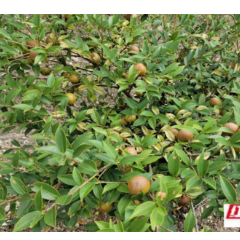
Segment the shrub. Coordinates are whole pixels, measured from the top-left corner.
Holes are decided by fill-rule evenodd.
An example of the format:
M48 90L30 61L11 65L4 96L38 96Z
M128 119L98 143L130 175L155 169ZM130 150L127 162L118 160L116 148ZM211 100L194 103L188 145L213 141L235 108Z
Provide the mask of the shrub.
M223 203L237 203L237 197L240 193L239 176L240 121L239 82L239 57L238 36L240 19L240 15L138 15L34 15L28 16L20 15L0 15L0 111L2 133L6 133L16 128L28 135L37 144L23 145L13 139L12 144L16 147L11 147L2 154L0 165L0 225L6 221L6 207L10 205L12 220L9 224L14 226L14 231L21 231L29 227L34 231L39 231L50 226L55 228L57 222L62 222L71 228L75 226L79 217L90 218L92 209L98 209L115 218L117 222L98 222L87 224L86 229L90 231L136 231L175 231L176 217L180 206L191 204L184 226L184 231L192 231L195 223L194 206L209 197L208 208L203 211L201 218L206 218L213 212L223 217ZM135 195L129 194L128 183L135 176L141 176L134 179L147 179L147 186L143 192ZM226 123L233 123L234 133L227 127ZM134 155L124 150L126 148L134 149ZM217 104L208 102L213 98L217 99Z

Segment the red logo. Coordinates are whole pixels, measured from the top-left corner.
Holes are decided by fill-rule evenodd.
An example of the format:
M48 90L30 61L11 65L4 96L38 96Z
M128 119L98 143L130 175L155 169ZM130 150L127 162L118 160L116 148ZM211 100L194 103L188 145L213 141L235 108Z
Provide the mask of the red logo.
M230 204L229 207L226 217L226 219L240 219L240 205L238 204Z

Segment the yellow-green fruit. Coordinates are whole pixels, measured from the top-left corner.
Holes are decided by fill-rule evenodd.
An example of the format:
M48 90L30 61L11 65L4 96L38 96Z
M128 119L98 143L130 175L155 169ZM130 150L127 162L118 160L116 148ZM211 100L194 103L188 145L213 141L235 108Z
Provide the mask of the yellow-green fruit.
M141 76L142 76L146 74L146 69L145 65L141 63L138 63L134 65L136 71L141 73L138 74Z
M76 100L76 98L74 94L70 93L66 93L65 95L69 98L68 104L70 105L74 105L73 104Z
M138 98L142 97L144 94L145 93L141 92L136 91L135 93Z
M230 133L224 132L223 135L231 136L236 133L238 129L238 125L234 123L227 123L222 126L228 128L234 133Z
M132 168L132 166L125 164L123 164L122 169L124 173L128 173L131 172Z
M92 63L99 64L101 61L101 59L99 55L97 54L99 53L92 52L90 55L90 59Z
M209 102L209 104L213 107L216 105L221 106L221 104L219 100L217 99L219 98L214 97L216 98L211 98Z
M78 83L80 81L80 77L76 74L71 74L71 76L69 78L72 84L73 83Z
M122 75L125 79L129 79L129 74L123 73Z
M66 72L62 72L61 75L62 77L63 75L64 79L69 79L71 75L71 73Z
M139 194L142 192L145 194L149 191L150 187L150 181L146 178L142 176L136 176L132 178L131 178L128 183L128 189L130 193L130 194L134 195Z
M125 126L129 123L124 119L126 118L121 118L120 124L123 126Z
M188 142L188 141L193 139L193 133L183 130L180 130L178 134L178 139L183 142Z
M136 116L134 115L127 115L126 114L125 119L128 123L131 123L135 121L136 120Z
M99 203L99 209L101 212L105 212L105 213L111 210L112 208L112 204L108 204L110 203L108 202L104 203Z
M130 153L132 155L138 155L136 150L134 150L136 149L132 147L128 147L124 149L124 151Z
M43 76L48 76L51 72L52 71L51 68L47 67L41 67L40 71Z
M27 41L26 43L29 49L34 48L36 46L40 46L40 43L37 41Z

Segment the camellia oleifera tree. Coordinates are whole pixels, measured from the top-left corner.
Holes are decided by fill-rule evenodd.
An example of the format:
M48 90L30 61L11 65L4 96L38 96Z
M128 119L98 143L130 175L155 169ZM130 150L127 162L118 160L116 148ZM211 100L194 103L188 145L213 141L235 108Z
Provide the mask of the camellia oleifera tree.
M11 139L14 146L4 151L0 163L0 224L4 223L10 213L11 221L6 223L14 226L13 231L21 231L30 227L34 231L40 231L49 227L55 228L58 222L62 222L70 228L75 226L79 217L90 218L92 209L96 209L114 217L115 221L90 223L85 226L87 230L103 232L175 231L176 217L180 207L188 206L189 211L184 222L184 231L208 231L197 226L194 207L208 197L207 208L202 212L201 219L206 218L213 213L223 216L223 204L228 203L236 203L240 190L239 180L240 124L239 45L240 15L89 15L76 14L54 15L22 15L0 15L0 127L3 134L17 128L34 140L35 144L22 146L17 140Z

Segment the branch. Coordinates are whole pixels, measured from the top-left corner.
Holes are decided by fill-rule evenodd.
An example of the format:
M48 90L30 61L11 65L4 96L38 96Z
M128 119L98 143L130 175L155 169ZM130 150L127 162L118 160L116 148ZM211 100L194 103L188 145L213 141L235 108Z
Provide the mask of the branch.
M195 218L195 223L196 231L199 232L198 225L198 223L195 211L193 203L193 201L191 201L191 208Z

